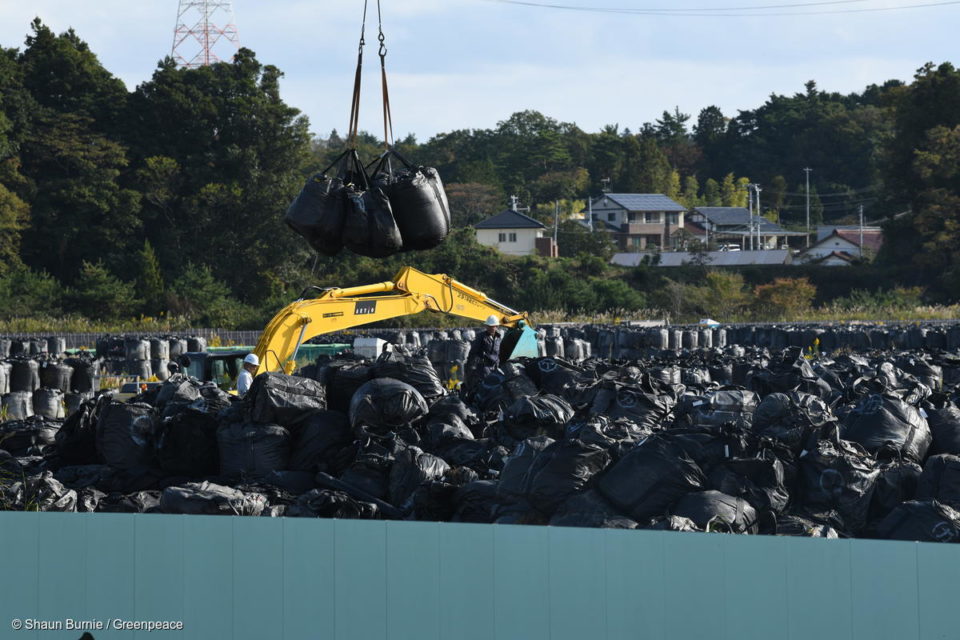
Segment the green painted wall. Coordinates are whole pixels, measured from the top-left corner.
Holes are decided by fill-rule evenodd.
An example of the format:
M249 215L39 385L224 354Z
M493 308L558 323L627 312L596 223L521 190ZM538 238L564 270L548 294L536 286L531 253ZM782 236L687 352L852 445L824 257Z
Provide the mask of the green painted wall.
M26 513L1 512L0 527L0 638L80 638L81 631L12 631L11 620L117 619L183 621L184 632L93 632L95 638L251 639L548 639L809 639L900 640L960 637L960 546L859 540L820 540L658 532L421 523L150 515Z

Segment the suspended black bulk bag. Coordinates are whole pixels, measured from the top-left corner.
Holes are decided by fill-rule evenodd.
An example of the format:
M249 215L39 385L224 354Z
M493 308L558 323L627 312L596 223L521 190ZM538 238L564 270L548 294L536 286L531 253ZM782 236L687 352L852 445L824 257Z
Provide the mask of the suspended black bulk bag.
M336 255L343 247L341 238L346 210L346 203L342 187L343 183L340 178L331 178L322 173L318 173L309 179L299 194L289 206L283 221L292 229L305 238L312 247L322 254L330 256Z
M332 256L339 252L343 245L344 226L352 206L347 197L351 187L366 189L369 183L367 176L356 149L349 149L336 158L332 164L308 181L301 193L288 209L284 219L288 225L306 238L311 245L321 253ZM335 166L336 174L328 175Z
M347 248L359 255L375 258L387 257L401 250L403 246L403 241L392 212L390 202L380 187L374 187L361 192L350 188L344 190L347 204L347 212L343 227L342 242Z
M436 169L428 167L414 167L395 151L391 150L384 154L371 175L374 185L381 187L389 200L392 212L402 238L403 251L424 250L438 246L448 235L450 228L449 206L442 182ZM394 158L404 166L396 171L391 164Z

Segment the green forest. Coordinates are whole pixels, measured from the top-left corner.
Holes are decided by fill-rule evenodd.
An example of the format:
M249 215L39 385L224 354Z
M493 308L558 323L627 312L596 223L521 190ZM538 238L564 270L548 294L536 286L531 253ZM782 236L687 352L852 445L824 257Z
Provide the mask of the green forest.
M534 111L520 111L491 129L453 130L420 142L410 134L394 145L409 161L438 168L446 186L455 228L446 242L434 250L375 260L344 252L333 258L318 256L281 219L308 176L326 167L344 148L349 96L316 95L317 100L343 100L344 123L312 123L280 97L281 71L242 48L232 62L187 70L163 59L149 80L129 91L73 30L57 35L37 19L24 43L0 51L0 329L50 327L193 326L258 328L307 286L347 286L388 279L403 265L450 274L508 304L543 314L616 317L667 312L676 320L711 313L733 318L800 318L812 308L865 313L930 304L949 305L960 299L960 72L949 63L923 65L909 84L891 80L848 95L820 91L813 80L793 96L773 95L755 109L728 115L712 105L693 115L666 104L661 117L634 130L612 123L593 133ZM694 265L665 273L653 267L616 268L607 264L613 248L607 238L566 219L601 191L663 193L686 205L746 205L746 182L763 184L763 213L799 230L805 219L805 168L811 168L812 222L852 223L861 204L869 221L883 221L887 243L875 262L841 269L802 267L722 271ZM559 259L509 258L476 243L471 225L505 208L511 194L551 225L556 201L560 203ZM372 161L383 149L383 140L362 131L358 140L361 157Z

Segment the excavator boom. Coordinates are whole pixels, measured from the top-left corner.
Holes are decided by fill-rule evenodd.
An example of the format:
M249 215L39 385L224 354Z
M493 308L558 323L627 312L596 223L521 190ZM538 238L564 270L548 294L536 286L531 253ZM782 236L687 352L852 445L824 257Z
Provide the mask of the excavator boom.
M324 289L317 298L297 300L283 309L268 323L254 351L260 359L259 373L279 370L292 374L299 345L316 336L348 329L380 321L427 311L440 312L474 320L481 323L491 315L497 316L503 326L519 329L509 336L511 357L537 356L535 333L528 327L527 316L489 298L483 293L442 274L427 274L410 267L403 267L392 280L364 286Z

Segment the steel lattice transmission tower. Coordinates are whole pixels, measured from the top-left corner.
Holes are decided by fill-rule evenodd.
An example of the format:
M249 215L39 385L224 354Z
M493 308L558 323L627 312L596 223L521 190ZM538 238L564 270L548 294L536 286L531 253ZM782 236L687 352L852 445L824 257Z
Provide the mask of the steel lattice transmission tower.
M239 47L239 35L234 19L231 1L203 0L180 0L172 50L172 56L178 65L188 68L194 68L216 63L221 61L218 51L229 61Z

